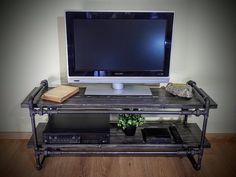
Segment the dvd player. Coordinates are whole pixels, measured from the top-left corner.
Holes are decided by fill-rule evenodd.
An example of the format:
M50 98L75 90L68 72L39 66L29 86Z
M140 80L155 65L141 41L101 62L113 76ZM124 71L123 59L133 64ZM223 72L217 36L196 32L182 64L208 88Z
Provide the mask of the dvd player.
M43 132L43 139L44 143L49 144L104 144L109 143L110 132L109 119L109 114L51 114L49 118L48 122Z

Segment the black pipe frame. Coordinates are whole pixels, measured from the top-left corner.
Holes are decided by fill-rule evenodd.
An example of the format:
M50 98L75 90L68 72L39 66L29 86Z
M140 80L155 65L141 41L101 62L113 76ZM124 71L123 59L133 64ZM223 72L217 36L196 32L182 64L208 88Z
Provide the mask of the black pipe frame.
M192 81L187 82L187 84L191 85L203 99L205 104L204 108L192 110L184 109L177 111L158 110L154 111L150 111L140 110L136 111L114 110L97 110L75 109L70 109L43 107L39 108L35 106L34 102L37 102L36 97L41 91L48 88L48 82L44 79L40 84L40 85L33 94L29 97L28 101L29 107L29 112L31 120L32 131L34 143L34 147L36 166L37 169L41 169L44 161L45 157L49 156L60 155L121 155L153 155L176 156L187 156L195 169L199 171L201 167L201 163L204 151L204 147L207 124L209 114L210 104L210 100L208 96L204 91L197 87L196 82ZM36 130L35 117L36 114L40 115L47 114L59 114L61 113L72 113L70 114L79 113L130 113L148 114L167 115L184 115L184 125L187 125L187 120L189 115L202 116L204 117L203 122L199 147L197 150L193 148L189 149L173 151L157 151L153 152L143 151L136 152L120 151L110 151L112 152L106 151L74 151L62 151L57 149L60 149L60 145L58 145L58 148L54 149L49 148L44 150L39 146L37 132Z

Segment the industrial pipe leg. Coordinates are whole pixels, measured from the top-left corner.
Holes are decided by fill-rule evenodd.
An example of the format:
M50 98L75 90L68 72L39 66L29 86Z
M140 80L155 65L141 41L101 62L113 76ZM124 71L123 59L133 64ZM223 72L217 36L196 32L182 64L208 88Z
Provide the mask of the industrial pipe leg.
M40 158L39 148L38 141L37 133L36 129L35 120L35 112L34 114L33 109L30 109L30 115L32 128L33 140L34 149L35 159L36 165L36 169L40 170L42 167L42 162Z

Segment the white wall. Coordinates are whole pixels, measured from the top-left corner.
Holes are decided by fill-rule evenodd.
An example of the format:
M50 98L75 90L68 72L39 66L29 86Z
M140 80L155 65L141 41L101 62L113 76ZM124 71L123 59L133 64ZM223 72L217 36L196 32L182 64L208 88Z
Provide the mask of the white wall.
M37 86L42 79L48 79L50 85L56 85L61 83L61 79L65 77L66 70L65 66L66 60L65 56L64 25L63 15L65 9L69 9L78 10L83 9L148 10L175 11L176 15L175 20L174 39L170 74L173 82L185 82L190 79L195 80L219 105L219 109L211 111L208 127L208 132L236 132L235 126L236 124L235 84L235 57L236 21L234 18L236 15L233 1L220 1L208 0L202 1L184 0L88 0L79 0L55 1L51 0L35 1L31 0L11 1L1 1L0 10L0 95L1 100L0 115L0 131L19 131L26 132L31 130L28 110L20 108L20 103L33 87Z

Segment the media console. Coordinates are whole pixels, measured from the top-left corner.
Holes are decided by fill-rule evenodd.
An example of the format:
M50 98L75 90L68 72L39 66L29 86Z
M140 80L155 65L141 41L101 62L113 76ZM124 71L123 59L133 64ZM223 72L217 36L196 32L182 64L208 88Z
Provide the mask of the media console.
M198 171L201 167L201 163L204 151L204 148L209 148L210 144L205 136L206 134L207 123L210 109L217 108L217 104L200 88L192 80L187 83L192 86L194 95L191 99L187 99L174 96L166 92L164 88L151 88L152 94L143 96L139 95L133 96L94 96L84 95L85 88L81 88L79 93L60 104L42 100L40 98L43 93L48 90L48 82L44 79L39 87L35 87L29 94L22 103L21 106L29 109L32 127L32 136L28 144L29 147L33 147L35 152L36 168L41 169L45 157L60 155L153 155L176 156L184 156L188 157L194 168ZM110 123L110 131L109 140L105 143L79 143L80 139L75 143L63 143L51 144L43 142L43 132L47 123L39 123L36 127L35 119L35 115L42 115L47 114L50 120L53 117L60 117L60 115L101 114L119 114L121 113L135 113L159 115L173 115L178 116L183 115L184 121L156 122L148 122L144 125L138 128L134 137L127 137L121 130L117 128L115 123ZM171 142L164 144L159 144L145 143L142 136L142 128L165 128L174 124L183 142L177 144L173 136L171 136ZM188 123L188 115L202 116L203 120L203 124L201 130L196 123Z

